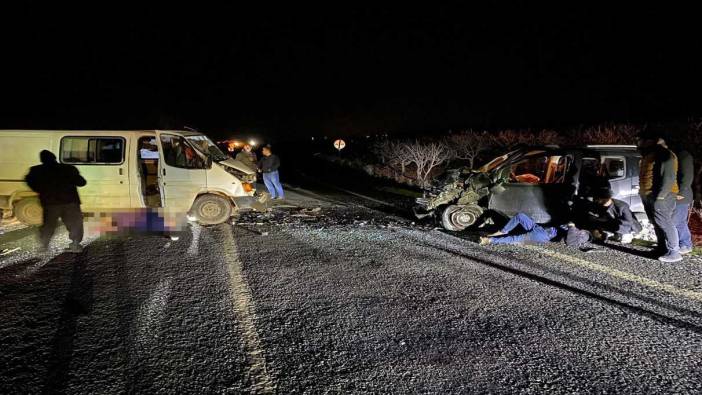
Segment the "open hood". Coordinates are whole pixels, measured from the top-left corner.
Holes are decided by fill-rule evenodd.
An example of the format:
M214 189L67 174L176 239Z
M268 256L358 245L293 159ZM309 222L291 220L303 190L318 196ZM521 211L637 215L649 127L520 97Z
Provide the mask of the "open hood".
M249 175L257 174L255 173L257 172L241 162L231 158L228 159L223 161L216 162L218 163L218 164L232 168Z

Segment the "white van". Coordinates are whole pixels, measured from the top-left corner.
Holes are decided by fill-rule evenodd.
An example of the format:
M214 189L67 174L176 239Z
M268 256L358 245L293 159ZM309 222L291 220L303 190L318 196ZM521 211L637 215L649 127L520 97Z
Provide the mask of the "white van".
M83 210L87 212L116 209L159 207L189 214L202 224L215 224L225 222L237 209L256 207L257 201L254 197L255 170L227 156L206 136L200 133L187 131L60 131L0 130L0 208L11 211L22 222L29 224L41 224L42 213L37 196L23 181L30 167L39 164L39 152L45 149L53 152L61 163L75 165L87 182L86 186L78 188Z

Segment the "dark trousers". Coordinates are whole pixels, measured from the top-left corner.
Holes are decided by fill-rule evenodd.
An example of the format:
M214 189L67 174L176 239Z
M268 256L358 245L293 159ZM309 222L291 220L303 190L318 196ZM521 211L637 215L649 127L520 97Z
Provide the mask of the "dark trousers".
M48 246L57 226L59 217L66 227L69 233L69 237L74 244L80 243L83 238L83 215L78 204L62 204L60 205L49 205L43 206L43 223L40 228L39 233L40 241L43 246Z
M674 220L675 224L678 234L680 247L691 248L693 247L691 233L689 229L688 219L689 215L690 203L677 203L674 214Z
M659 200L650 195L642 198L647 216L654 226L658 243L658 248L662 253L665 248L665 252L669 254L679 254L679 244L678 233L673 218L676 205L676 200L673 194L668 194L667 198Z

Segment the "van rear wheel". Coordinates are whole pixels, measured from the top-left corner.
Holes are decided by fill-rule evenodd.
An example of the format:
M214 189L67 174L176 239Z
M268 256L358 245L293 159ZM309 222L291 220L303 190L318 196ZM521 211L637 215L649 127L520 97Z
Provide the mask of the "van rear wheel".
M19 221L28 225L40 225L43 221L43 211L39 199L35 198L25 198L15 203L13 209L14 214Z
M197 197L192 208L192 213L200 224L205 225L211 225L223 223L231 217L233 208L232 207L232 203L227 199L217 195L208 194Z

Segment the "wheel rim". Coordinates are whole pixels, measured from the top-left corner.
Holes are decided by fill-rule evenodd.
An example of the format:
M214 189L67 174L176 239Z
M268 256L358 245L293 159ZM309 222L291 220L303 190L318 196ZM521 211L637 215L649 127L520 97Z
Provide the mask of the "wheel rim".
M23 206L17 208L19 209L16 215L21 221L27 224L34 225L42 223L43 215L43 210L38 200L21 204Z
M483 210L476 206L454 206L456 205L447 207L443 214L445 226L448 230L459 231L463 230L474 224L475 224Z
M210 219L219 217L223 213L223 209L220 205L215 202L207 202L201 206L200 211L201 216L204 218Z
M452 212L450 217L451 221L456 227L465 228L475 223L476 218L473 213L468 210L462 209L457 209L456 211Z
M37 204L29 204L24 210L24 216L33 220L37 220L41 219L42 215L42 208Z

